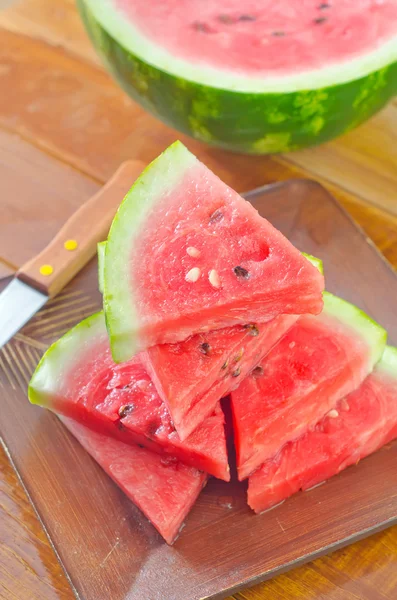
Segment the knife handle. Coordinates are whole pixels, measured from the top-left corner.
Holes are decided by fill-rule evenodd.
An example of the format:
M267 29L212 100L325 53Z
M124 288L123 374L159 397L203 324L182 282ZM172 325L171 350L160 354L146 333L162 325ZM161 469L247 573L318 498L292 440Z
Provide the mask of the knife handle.
M93 196L82 205L68 220L52 240L38 255L21 267L17 274L18 278L51 297L55 296L82 268L97 252L97 243L105 239L117 208L128 191L145 166L143 162L136 160L131 160L123 163L106 184Z

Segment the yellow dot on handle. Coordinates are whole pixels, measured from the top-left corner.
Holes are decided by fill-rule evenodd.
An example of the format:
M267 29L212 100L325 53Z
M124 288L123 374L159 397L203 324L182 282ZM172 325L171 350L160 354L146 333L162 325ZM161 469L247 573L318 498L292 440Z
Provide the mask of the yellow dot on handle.
M78 244L76 240L72 239L65 241L64 246L65 249L69 251L71 251L75 250L78 246Z
M42 265L39 270L41 275L46 276L48 276L52 274L53 272L53 267L50 265Z

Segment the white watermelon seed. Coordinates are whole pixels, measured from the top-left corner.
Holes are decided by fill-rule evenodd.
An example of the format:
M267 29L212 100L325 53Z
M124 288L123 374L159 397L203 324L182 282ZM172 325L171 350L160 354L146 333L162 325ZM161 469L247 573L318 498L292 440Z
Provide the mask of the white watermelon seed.
M221 281L218 273L216 270L212 269L209 274L209 281L212 286L216 288L220 288L221 286Z
M185 277L186 281L194 283L195 282L198 280L201 274L201 270L197 267L193 267L195 268L190 269L186 275Z
M349 405L346 399L344 398L340 401L340 405L344 410L349 411L350 409Z
M188 247L187 250L186 249L188 255L195 258L200 256L201 254L201 253L197 248L193 247Z
M333 418L337 418L339 416L339 412L336 410L334 409L330 411L329 410L328 417Z

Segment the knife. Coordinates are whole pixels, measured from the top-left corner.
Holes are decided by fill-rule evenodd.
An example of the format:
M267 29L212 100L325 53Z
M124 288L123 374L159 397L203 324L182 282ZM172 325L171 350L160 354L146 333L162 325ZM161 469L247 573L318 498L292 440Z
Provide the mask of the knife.
M121 201L145 166L143 162L135 159L123 163L107 183L72 215L48 245L38 255L21 267L11 282L0 295L0 348L10 340L19 330L48 300L56 295L83 267L96 253L98 242L106 239L111 222Z

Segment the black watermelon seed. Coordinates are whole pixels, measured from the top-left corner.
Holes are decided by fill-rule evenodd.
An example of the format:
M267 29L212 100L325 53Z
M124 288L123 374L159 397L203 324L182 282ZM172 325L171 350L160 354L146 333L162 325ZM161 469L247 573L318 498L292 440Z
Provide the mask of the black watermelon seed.
M196 22L193 23L193 28L197 31L204 33L210 33L210 29L206 23L196 21Z
M328 19L325 17L321 17L314 19L314 23L317 24L321 24L327 21Z
M332 6L328 3L325 2L321 3L318 7L319 10L324 10L329 8Z
M238 354L234 357L234 362L239 362L242 358L244 353L244 349L241 349Z
M139 444L137 444L139 448L144 448L144 445L137 443Z
M242 21L256 21L256 17L254 15L250 14L243 14L239 16L239 20Z
M283 31L273 31L271 35L275 37L283 37L285 36L285 32Z
M135 408L136 407L132 404L125 404L127 405L123 405L119 408L118 413L119 417L122 419L129 415Z
M232 24L236 22L236 20L229 15L223 14L222 14L218 16L218 20L223 23L226 24Z
M209 222L212 223L218 222L222 220L224 216L223 213L220 208L218 208L211 214L209 218Z
M258 366L253 369L252 374L255 376L262 376L264 373L264 371L262 367L260 366Z
M148 437L154 437L156 434L160 426L160 422L156 420L152 420L154 421L149 422L146 430Z
M248 279L250 275L249 274L248 270L240 266L236 266L233 270L236 276L240 278Z
M211 352L211 347L209 343L205 342L201 344L200 343L199 349L201 353L208 356Z
M238 377L241 373L241 369L239 368L236 369L236 370L231 373L232 377Z
M250 323L252 324L248 324L244 325L244 329L247 329L250 335L254 337L258 335L259 335L259 330L256 324L254 323Z
M227 359L223 365L222 364L221 370L226 370L226 369L228 366L228 361Z

